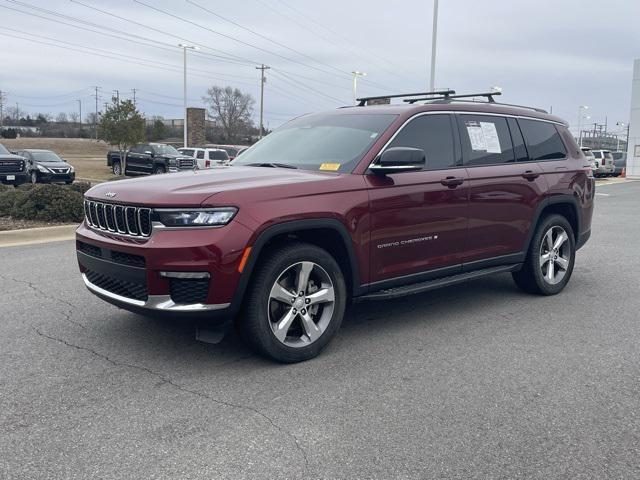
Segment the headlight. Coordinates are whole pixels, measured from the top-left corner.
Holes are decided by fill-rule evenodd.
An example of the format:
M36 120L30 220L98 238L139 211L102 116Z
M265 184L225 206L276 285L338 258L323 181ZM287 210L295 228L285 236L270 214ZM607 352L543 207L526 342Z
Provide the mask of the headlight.
M178 161L174 158L170 158L168 161L168 164L171 166L176 166L177 162Z
M70 168L69 172L72 173L75 171L75 170L73 166L70 166Z
M45 173L49 173L49 169L40 164L38 164L37 167L37 169L41 172Z
M216 208L197 210L155 210L161 223L168 227L186 227L209 226L220 226L228 224L233 218L237 212L237 209L232 207L226 207L222 208Z

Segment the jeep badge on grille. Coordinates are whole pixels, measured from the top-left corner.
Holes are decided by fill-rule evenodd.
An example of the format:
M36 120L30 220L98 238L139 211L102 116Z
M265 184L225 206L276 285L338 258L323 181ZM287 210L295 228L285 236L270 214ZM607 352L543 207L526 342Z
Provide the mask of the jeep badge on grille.
M112 198L116 197L117 193L113 192L109 192L105 193L105 196L111 198Z

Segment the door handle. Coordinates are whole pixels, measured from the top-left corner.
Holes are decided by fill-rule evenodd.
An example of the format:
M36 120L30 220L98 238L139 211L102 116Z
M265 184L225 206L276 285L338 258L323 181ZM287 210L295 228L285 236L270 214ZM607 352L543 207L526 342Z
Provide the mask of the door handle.
M464 178L449 176L448 177L441 179L440 183L444 186L450 187L451 188L455 188L459 185L460 185L464 182Z
M526 170L522 175L522 177L530 181L532 181L539 177L541 175L540 174L531 170Z

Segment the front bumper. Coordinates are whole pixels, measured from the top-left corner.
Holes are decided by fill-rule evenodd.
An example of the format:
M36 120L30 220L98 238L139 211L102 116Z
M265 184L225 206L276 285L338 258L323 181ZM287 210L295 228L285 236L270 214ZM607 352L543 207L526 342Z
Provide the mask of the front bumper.
M23 184L27 182L29 178L26 173L18 173L12 174L2 173L0 176L0 183L4 184L13 185L19 185Z
M38 180L45 183L60 183L73 182L75 179L75 172L72 172L64 174L52 173L48 173L38 172Z
M77 230L77 258L85 286L93 293L104 300L121 308L139 313L168 314L177 314L194 317L233 316L236 312L232 305L240 275L238 267L245 246L249 242L251 231L236 221L222 228L187 230L155 230L150 237L142 239L93 230L83 222ZM206 275L206 279L193 280L167 277L167 274Z

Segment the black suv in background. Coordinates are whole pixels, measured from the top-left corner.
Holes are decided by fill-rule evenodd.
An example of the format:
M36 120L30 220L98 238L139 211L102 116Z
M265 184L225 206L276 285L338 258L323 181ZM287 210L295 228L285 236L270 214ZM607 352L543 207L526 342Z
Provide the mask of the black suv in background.
M193 169L195 162L194 158L180 153L177 149L170 145L155 143L149 143L147 144L139 144L132 148L127 152L126 161L125 175L146 175L167 173ZM116 176L122 174L122 163L119 151L110 151L107 155L107 164Z
M75 171L73 166L68 163L51 150L35 149L23 149L15 152L20 156L24 157L27 163L28 178L33 184L38 183L60 183L71 184L75 179Z
M25 159L18 155L13 154L6 149L1 143L0 145L0 183L17 186L26 182L28 178Z

